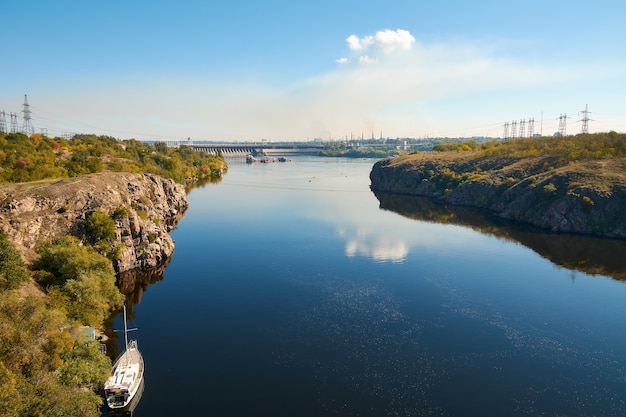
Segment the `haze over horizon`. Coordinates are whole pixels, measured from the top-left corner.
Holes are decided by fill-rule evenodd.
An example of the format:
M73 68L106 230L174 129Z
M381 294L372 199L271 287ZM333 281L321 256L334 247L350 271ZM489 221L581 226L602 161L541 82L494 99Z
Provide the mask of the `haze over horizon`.
M567 114L567 134L581 132L581 112L589 105L589 131L626 131L626 58L621 53L626 36L623 18L626 14L626 4L618 0L527 2L521 4L480 1L424 4L405 0L387 3L366 0L337 2L322 0L303 4L278 0L263 2L146 1L93 3L71 0L62 2L11 2L3 6L4 57L0 111L22 115L23 95L27 93L36 133L45 128L51 136L68 132L104 134L125 139L236 141L338 139L349 137L441 137L502 136L504 122L535 119L535 133L551 135L558 130L558 116Z

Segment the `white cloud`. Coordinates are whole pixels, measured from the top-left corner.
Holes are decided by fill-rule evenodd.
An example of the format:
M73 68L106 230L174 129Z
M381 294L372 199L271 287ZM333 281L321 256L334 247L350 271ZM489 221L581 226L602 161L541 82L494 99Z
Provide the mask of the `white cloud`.
M415 42L415 38L411 35L409 31L399 29L395 31L387 29L383 31L379 31L374 35L370 35L360 38L355 35L350 35L346 40L350 49L356 51L360 51L365 50L372 46L378 47L388 54L398 48L406 50L410 49Z
M344 64L348 62L348 58L344 57L340 58L335 61L340 64Z
M415 38L408 31L399 29L396 31L386 30L377 32L375 36L375 44L379 46L388 53L395 49L398 48L409 50L415 42Z
M364 49L365 45L364 45L359 37L355 35L350 35L346 40L350 49L353 50L359 51L363 49Z

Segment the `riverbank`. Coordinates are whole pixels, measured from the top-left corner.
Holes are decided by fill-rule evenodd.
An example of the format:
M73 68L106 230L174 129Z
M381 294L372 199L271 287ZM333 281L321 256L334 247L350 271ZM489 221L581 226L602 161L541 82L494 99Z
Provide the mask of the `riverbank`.
M174 243L169 235L188 207L188 203L184 186L173 181L156 175L104 172L75 178L6 185L0 188L0 230L6 233L28 264L36 258L35 251L38 245L53 238L70 234L80 238L88 237L86 226L88 217L96 211L104 212L114 220L115 228L111 247L118 249L112 260L116 274L137 268L153 268L165 262L174 252Z
M374 165L370 173L371 189L378 192L387 192L430 197L441 203L486 208L499 217L525 223L555 232L581 233L606 237L626 239L626 216L623 212L626 202L626 159L619 146L625 147L623 135L615 138L615 145L602 145L614 155L592 156L598 150L590 149L591 156L579 151L576 155L561 153L561 149L578 148L595 144L592 139L578 138L557 139L541 138L534 142L526 141L527 148L524 152L507 150L505 144L495 151L483 148L476 150L420 153L381 160ZM558 146L558 152L546 146ZM534 151L542 147L544 151Z

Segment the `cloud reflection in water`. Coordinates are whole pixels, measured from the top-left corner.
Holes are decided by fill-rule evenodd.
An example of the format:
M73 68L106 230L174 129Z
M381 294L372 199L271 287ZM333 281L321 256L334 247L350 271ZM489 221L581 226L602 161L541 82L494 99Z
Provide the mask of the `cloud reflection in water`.
M397 239L389 239L385 237L381 237L380 234L373 230L357 229L355 234L346 229L339 229L337 234L346 239L345 249L345 253L347 257L363 256L371 258L378 262L386 262L401 263L405 261L410 249L404 241Z

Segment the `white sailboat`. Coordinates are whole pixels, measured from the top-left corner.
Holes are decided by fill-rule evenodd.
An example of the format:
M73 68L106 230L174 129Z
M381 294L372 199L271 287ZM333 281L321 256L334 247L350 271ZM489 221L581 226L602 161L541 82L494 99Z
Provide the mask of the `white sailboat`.
M137 393L142 383L144 371L144 363L143 358L138 348L137 341L132 339L129 343L126 315L126 309L124 306L124 325L125 349L115 361L112 368L112 373L106 382L104 388L107 405L112 409L121 409L127 407Z

